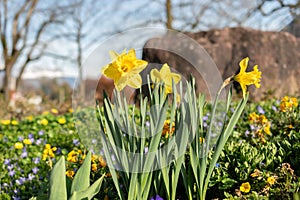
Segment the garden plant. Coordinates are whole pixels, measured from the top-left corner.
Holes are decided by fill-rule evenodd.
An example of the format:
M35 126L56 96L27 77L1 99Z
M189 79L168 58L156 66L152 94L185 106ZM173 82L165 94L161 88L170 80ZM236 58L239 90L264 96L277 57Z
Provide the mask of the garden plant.
M141 90L143 81L139 73L147 67L147 62L136 58L134 48L120 54L111 51L112 62L103 68L103 75L114 80L115 90L113 95L105 94L104 102L97 102L96 108L83 109L61 113L54 108L38 116L25 116L20 119L6 118L1 120L0 131L1 142L0 146L1 182L0 199L129 199L215 199L299 199L300 177L299 165L300 161L300 110L298 97L290 96L258 102L248 102L249 94L247 87L253 85L258 89L263 76L256 65L251 72L247 71L249 58L240 59L240 72L224 80L212 104L208 103L205 95L195 93L195 81L192 76L186 81L167 64L163 64L160 70L152 69L146 81L147 95ZM91 112L96 114L98 120L96 123L98 144L92 149L82 144L83 138L79 138L73 117L83 116ZM125 94L126 86L137 89L141 95L134 104L129 102ZM233 98L232 85L233 81L238 82L242 90L242 96ZM218 97L227 90L227 102Z

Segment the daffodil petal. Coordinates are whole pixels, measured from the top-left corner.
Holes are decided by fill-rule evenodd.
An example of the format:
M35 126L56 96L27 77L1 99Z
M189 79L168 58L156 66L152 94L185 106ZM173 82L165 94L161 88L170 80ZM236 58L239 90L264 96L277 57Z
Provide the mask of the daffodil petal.
M170 68L167 63L165 63L160 70L160 74L161 72L162 76L165 76L171 74L171 72Z
M161 81L162 79L160 72L156 69L152 69L150 73L150 75L152 82L156 83Z
M142 79L140 75L138 74L134 74L128 79L127 83L130 87L135 88L140 88L142 84Z
M109 50L110 57L112 61L113 61L119 56L117 52L116 54L116 52L111 50L110 52Z
M240 72L245 72L248 65L249 59L247 56L245 59L244 57L244 59L240 61L239 66L240 64Z
M172 79L173 79L175 84L176 84L181 80L181 76L179 74L173 73L172 74Z
M244 99L246 96L247 86L243 84L240 84L242 90L243 96Z
M118 79L119 79L121 75L118 69L114 67L110 64L106 66L105 66L102 71L102 72L105 76L114 80L114 81L118 81Z
M119 91L123 90L124 88L127 84L128 80L128 76L124 75L125 76L121 76L118 81L115 82L116 89Z
M134 68L129 71L132 73L139 73L144 69L145 69L148 64L148 62L146 61L141 60L137 60L135 63L136 68L135 66Z

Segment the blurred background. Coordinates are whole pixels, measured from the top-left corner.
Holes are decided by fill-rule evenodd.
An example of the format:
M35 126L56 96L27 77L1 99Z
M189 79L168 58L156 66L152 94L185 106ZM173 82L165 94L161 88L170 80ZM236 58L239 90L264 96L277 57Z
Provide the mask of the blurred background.
M83 69L85 60L94 49L113 35L135 28L156 27L162 29L171 29L176 31L194 33L229 27L244 27L263 31L288 32L296 37L299 44L300 30L300 0L256 0L252 1L220 0L103 0L54 0L50 1L42 0L0 0L0 100L1 104L0 111L0 119L13 115L22 115L38 113L50 108L55 107L62 112L71 108L73 88L77 82L81 97L89 96L94 93L99 77L92 71ZM108 54L99 56L108 57ZM95 70L100 70L102 66Z

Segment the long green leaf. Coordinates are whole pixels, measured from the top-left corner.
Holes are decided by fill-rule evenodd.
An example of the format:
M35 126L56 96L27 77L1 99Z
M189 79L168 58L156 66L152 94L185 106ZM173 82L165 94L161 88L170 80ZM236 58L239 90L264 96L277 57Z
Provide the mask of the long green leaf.
M69 200L73 200L86 199L90 200L91 199L100 191L102 184L102 183L104 179L105 175L104 173L101 177L88 188L82 191L77 192L76 190L72 195Z
M82 165L79 169L75 175L75 176L72 183L71 190L71 196L72 194L72 193L86 190L90 185L90 179L91 161L91 152L88 152L88 153Z
M49 200L67 200L66 178L65 160L64 156L62 156L58 162L57 162L52 170L50 178L50 191Z

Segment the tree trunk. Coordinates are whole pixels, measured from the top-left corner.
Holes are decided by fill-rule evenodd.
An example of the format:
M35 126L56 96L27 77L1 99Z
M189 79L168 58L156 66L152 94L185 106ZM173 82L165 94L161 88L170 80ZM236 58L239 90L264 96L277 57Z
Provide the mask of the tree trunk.
M166 17L167 19L166 24L166 28L169 29L173 29L172 24L173 19L172 14L172 5L171 0L166 0Z
M82 59L82 43L81 39L82 35L82 24L80 21L78 26L76 38L77 48L77 62L79 73L79 90L80 96L83 101L85 100L85 81L83 76Z
M10 89L11 81L11 71L8 67L5 71L4 80L3 88L4 90L5 99L8 103L10 100L11 96L10 91L11 93Z

